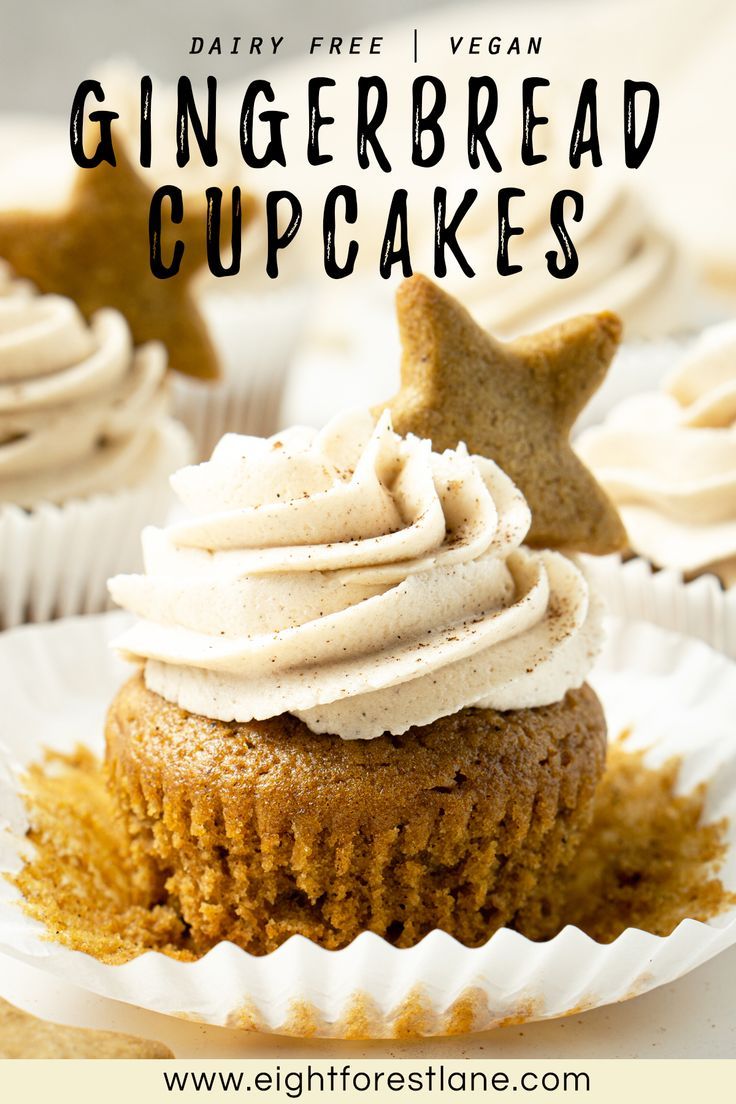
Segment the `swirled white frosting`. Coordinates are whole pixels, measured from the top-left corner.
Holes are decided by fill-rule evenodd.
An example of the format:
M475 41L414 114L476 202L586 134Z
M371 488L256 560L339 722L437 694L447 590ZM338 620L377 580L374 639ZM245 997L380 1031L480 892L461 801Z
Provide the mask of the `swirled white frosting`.
M0 276L0 501L30 508L43 501L60 504L70 499L129 486L143 477L158 454L166 419L165 350L156 342L134 350L126 321L116 310L100 310L89 325L71 300L54 295L37 295L29 285L10 279L5 271Z
M736 584L736 321L708 328L659 392L638 395L617 406L603 425L588 430L578 441L577 450L618 506L627 529L632 550L660 567L672 567L687 574L711 571L719 575L726 585Z
M143 536L145 575L116 577L109 583L113 599L141 619L115 643L129 657L146 660L146 684L171 702L214 719L247 721L292 712L314 731L361 739L401 732L472 705L504 710L552 703L584 681L599 645L600 619L583 575L572 561L554 552L531 552L520 547L530 523L529 507L509 478L492 461L468 454L465 448L434 454L429 441L395 435L387 411L376 424L368 412L339 415L320 432L297 427L269 439L224 436L208 463L183 469L171 481L193 519L161 529L148 528Z

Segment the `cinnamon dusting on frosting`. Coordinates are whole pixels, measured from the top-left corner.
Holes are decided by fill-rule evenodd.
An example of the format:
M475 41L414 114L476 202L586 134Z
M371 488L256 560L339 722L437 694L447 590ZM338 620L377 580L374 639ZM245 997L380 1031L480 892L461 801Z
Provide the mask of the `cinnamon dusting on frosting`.
M583 683L600 640L600 613L577 566L554 551L531 552L521 547L530 523L530 512L520 492L497 465L463 447L434 454L428 441L394 433L388 411L377 420L359 410L336 418L320 432L296 427L270 440L225 436L208 463L180 471L171 482L193 518L161 530L147 529L143 536L146 575L111 579L111 596L140 619L115 645L125 654L145 661L148 688L189 711L223 721L263 719L290 712L314 731L367 739L425 724L470 705L503 710L549 705Z

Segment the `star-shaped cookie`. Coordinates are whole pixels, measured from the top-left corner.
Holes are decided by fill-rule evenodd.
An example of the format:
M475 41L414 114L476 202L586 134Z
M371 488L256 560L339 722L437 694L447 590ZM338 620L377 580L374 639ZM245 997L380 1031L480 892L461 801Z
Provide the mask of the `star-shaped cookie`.
M102 163L94 169L79 169L67 208L45 212L17 210L0 212L0 256L11 264L17 275L30 279L42 292L62 294L74 300L87 317L101 307L116 307L128 320L136 345L155 338L167 345L170 366L184 374L201 378L217 378L218 360L205 323L189 286L206 257L205 197L196 211L188 201L182 222L164 232L163 253L167 259L176 237L183 241L186 249L178 275L161 281L150 271L148 225L152 191L122 149L116 151L117 166Z
M532 546L604 554L626 546L625 530L611 501L570 447L569 434L576 417L603 380L620 339L621 323L617 316L608 312L578 316L533 335L502 344L485 332L456 300L424 276L416 275L402 283L397 294L397 312L402 349L401 388L395 397L377 409L389 406L397 433L411 433L431 439L435 450L455 448L462 439L472 452L492 458L513 479L525 496L532 512L532 526L526 542Z

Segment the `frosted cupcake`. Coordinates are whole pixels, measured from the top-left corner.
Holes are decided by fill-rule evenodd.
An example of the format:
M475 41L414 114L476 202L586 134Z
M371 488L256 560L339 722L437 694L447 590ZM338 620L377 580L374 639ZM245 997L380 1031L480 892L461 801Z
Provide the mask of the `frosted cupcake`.
M437 927L474 946L514 918L545 872L569 864L589 821L605 757L606 722L587 680L601 639L600 610L575 562L549 546L603 551L617 545L622 530L612 505L568 446L571 421L604 375L621 331L615 315L586 316L506 346L490 339L458 304L423 276L405 282L396 301L403 347L401 391L381 411L341 414L320 432L299 427L266 440L227 435L207 463L178 473L172 481L190 520L143 533L145 574L111 580L112 597L139 619L116 646L143 667L111 705L106 728L107 764L113 793L140 865L182 917L195 955L226 938L254 953L267 953L295 933L337 949L366 929L407 947ZM526 493L487 455L504 456ZM480 454L457 441L461 421Z
M648 617L702 637L731 654L736 654L736 606L734 600L736 577L736 323L728 322L706 330L657 391L639 394L618 405L602 425L587 430L577 441L578 451L618 506L629 537L629 556L637 559L621 568L619 560L592 565L598 582L622 612Z
M72 301L55 295L40 295L2 269L0 288L0 621L4 628L28 620L99 610L106 604L105 580L110 571L139 563L136 532L141 523L162 520L169 501L167 476L189 456L189 444L185 431L167 416L166 357L163 347L153 342L134 350L127 324L117 311L101 310L88 325Z
M192 520L143 534L146 575L112 579L112 597L140 618L116 646L145 665L114 700L107 722L107 759L113 790L141 862L150 864L181 912L197 953L226 938L255 953L267 953L296 932L334 949L368 929L406 947L437 927L473 946L510 921L536 885L541 872L569 862L588 823L605 756L605 724L599 703L585 681L601 640L600 613L575 563L556 553L522 549L531 516L522 495L493 462L459 449L433 454L429 442L393 433L390 416L357 412L334 419L322 432L296 428L266 440L225 436L208 463L179 472L172 481Z
M736 584L736 323L731 322L709 328L665 381L660 391L636 395L615 408L603 425L588 430L578 439L578 452L617 504L628 533L631 553L645 558L656 568L673 568L689 579L702 574L714 574L726 589Z

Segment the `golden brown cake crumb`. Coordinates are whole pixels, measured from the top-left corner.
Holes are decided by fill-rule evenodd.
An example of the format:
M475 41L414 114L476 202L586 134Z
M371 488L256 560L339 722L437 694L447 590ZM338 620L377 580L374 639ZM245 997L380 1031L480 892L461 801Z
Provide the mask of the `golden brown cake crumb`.
M348 742L312 733L292 717L240 726L203 721L163 701L135 677L121 690L111 709L106 733L113 791L101 795L101 774L88 755L34 767L28 777L31 840L37 847L17 880L33 915L43 919L59 938L114 962L153 944L179 955L198 955L228 937L255 953L265 953L297 931L329 947L343 946L364 929L380 932L400 946L410 945L438 926L470 944L479 943L511 918L535 887L542 869L555 869L570 860L591 817L593 796L604 765L605 727L597 697L585 687L554 706L505 714L470 709L401 736Z
M147 869L132 863L127 838L105 785L100 763L88 750L80 749L70 756L48 753L43 762L32 766L25 778L26 798L31 826L29 837L34 846L30 860L16 878L31 916L45 923L54 939L109 962L123 961L150 948L179 956L185 927L170 905L158 904L164 898L163 887Z
M550 938L567 923L576 924L595 940L609 941L631 924L659 935L667 935L687 916L705 921L736 903L736 895L725 890L716 873L724 851L725 823L700 824L705 794L701 787L687 795L674 795L677 762L671 761L658 769L645 768L640 753L627 753L620 743L611 750L606 773L599 788L593 822L574 861L554 877L554 894L541 885L514 924L531 938ZM199 954L176 912L176 903L132 858L122 826L115 822L104 767L86 750L68 758L50 754L45 763L31 768L26 787L32 849L26 866L14 880L22 892L26 911L46 924L50 937L111 963L124 962L151 948L184 960Z

